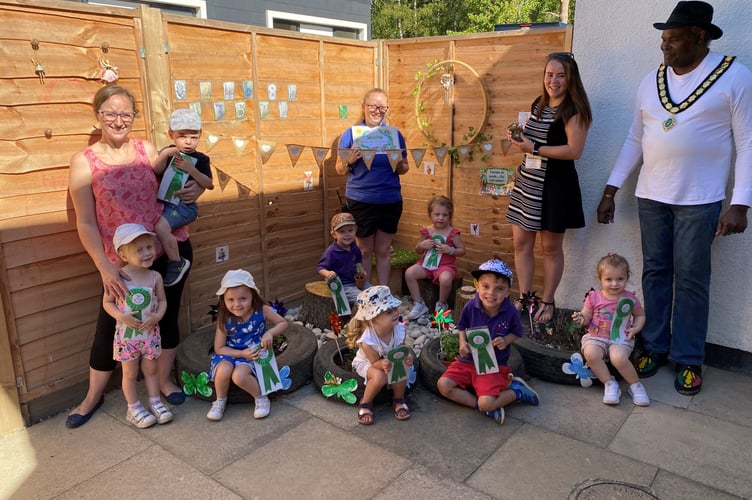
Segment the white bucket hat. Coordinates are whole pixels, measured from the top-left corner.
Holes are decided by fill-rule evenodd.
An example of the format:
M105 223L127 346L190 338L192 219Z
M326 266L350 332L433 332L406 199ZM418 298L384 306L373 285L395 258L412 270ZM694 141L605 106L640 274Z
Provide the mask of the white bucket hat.
M156 234L145 229L145 227L140 224L134 223L128 223L118 226L113 237L113 245L116 251L122 246L130 243L142 235L147 235L156 236Z
M368 321L372 319L381 313L400 306L403 302L398 298L393 296L389 287L385 286L373 286L359 293L356 302L358 309L354 316L356 319Z
M230 288L243 285L255 290L260 293L251 274L249 272L242 269L233 270L227 271L222 279L220 288L216 293L217 296L221 296Z
M194 111L191 109L185 108L176 110L171 114L170 121L170 130L174 131L183 130L200 131L202 128L202 124L200 116Z

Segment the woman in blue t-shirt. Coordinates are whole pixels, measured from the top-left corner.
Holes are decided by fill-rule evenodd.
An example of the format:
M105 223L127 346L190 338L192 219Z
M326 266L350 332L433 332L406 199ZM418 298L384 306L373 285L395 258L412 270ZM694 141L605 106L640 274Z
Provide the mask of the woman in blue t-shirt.
M341 175L348 175L346 187L347 207L357 222L356 240L363 256L363 268L367 276L371 276L372 257L376 256L376 275L380 284L388 284L391 267L389 251L402 211L401 186L399 176L408 172L409 168L404 137L397 129L386 125L385 116L388 110L388 97L382 89L374 88L365 94L362 105L363 116L355 126L347 129L340 137L339 150L350 149L350 155L337 155L336 171ZM399 155L390 162L389 153Z

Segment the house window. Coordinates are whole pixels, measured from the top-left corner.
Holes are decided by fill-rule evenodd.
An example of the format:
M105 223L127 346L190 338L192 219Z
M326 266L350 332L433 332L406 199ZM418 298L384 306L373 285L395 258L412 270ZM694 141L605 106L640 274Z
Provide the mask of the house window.
M324 18L313 16L301 15L277 11L267 11L266 15L267 21L267 27L317 35L367 40L367 25L363 23L359 23L337 19Z
M159 9L165 13L181 15L205 19L207 18L207 13L206 0L155 0L151 1L127 0L84 0L83 3L98 5L119 7L136 9L142 4Z

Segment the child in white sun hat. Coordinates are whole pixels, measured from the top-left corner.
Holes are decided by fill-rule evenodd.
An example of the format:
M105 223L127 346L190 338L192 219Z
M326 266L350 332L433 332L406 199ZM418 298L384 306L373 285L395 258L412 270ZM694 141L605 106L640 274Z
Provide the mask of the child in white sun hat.
M374 422L374 412L373 401L377 395L388 382L388 375L393 363L385 358L389 351L404 344L405 338L405 327L399 320L398 307L403 304L400 299L393 296L388 286L373 286L359 293L356 303L358 309L349 324L347 342L350 348L358 350L352 364L354 369L366 382L364 394L358 406L358 415L357 420L360 424L369 425ZM410 418L410 411L404 399L406 388L406 380L391 384L393 395L392 402L395 418L402 421ZM413 364L412 355L408 355L402 363L408 367Z

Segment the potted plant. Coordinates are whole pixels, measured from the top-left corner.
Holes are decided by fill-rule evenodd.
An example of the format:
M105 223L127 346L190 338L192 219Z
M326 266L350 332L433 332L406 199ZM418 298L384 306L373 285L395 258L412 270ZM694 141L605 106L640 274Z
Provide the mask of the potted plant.
M449 366L456 358L459 352L459 337L458 333L448 330L440 333L439 342L440 345L438 355L439 359L445 366Z

